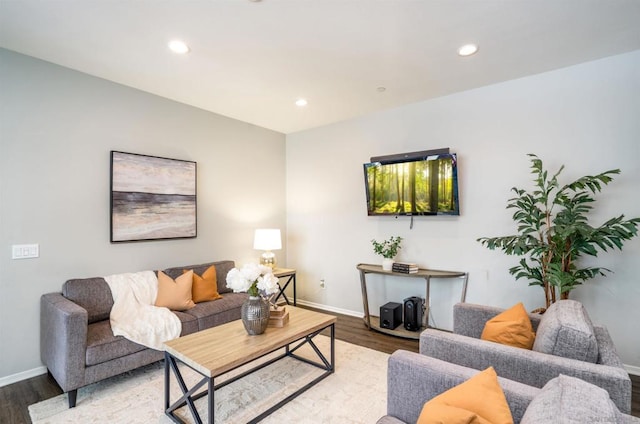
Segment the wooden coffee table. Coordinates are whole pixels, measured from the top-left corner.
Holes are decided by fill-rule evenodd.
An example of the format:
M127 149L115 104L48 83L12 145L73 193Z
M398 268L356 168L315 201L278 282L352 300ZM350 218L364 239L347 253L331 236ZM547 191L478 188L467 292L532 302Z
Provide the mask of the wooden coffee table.
M257 416L249 422L258 422L334 372L335 366L335 327L336 317L291 306L287 306L290 316L289 323L281 328L268 328L264 334L253 336L247 334L241 321L239 320L172 340L165 343L165 393L164 400L165 412L175 423L185 423L174 411L188 405L196 423L203 423L195 405L195 400L208 395L208 423L214 423L214 395L216 390L276 361L286 357L291 357L325 370L321 375ZM284 347L284 353L266 362L261 363L241 374L216 385L213 379ZM178 361L183 363L201 375L202 379L192 387L188 388L177 365ZM325 329L330 329L330 347L329 360L312 339ZM172 370L183 394L176 402L170 404L170 370ZM296 354L297 349L306 344L310 345L318 356L319 361L311 360ZM196 393L206 384L206 390Z

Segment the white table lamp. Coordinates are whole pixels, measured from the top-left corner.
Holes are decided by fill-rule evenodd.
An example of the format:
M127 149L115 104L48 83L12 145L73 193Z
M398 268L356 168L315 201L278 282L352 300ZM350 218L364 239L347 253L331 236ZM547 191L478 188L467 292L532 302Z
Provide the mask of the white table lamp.
M261 255L260 264L268 266L272 269L276 267L276 258L272 250L279 250L282 248L281 241L281 234L280 229L256 229L254 239L254 249L259 250L264 250L265 252Z

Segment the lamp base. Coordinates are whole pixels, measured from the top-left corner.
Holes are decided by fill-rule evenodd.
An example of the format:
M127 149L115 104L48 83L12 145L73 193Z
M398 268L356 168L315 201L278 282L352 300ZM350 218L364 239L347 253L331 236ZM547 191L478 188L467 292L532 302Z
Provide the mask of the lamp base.
M270 269L275 269L276 267L276 257L274 253L270 251L266 251L261 255L260 260L260 264L272 268Z

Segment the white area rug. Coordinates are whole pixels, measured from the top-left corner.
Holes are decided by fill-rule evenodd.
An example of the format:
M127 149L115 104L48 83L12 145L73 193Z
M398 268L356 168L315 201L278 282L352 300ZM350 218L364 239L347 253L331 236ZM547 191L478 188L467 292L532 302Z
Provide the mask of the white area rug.
M261 422L274 424L293 423L373 423L386 413L386 388L387 354L336 340L336 369L334 373L266 418ZM77 407L68 410L67 396L63 395L29 406L29 413L34 424L63 423L70 424L105 423L155 423L168 424L172 422L163 411L164 383L163 361L86 387L78 390ZM317 368L296 360L286 358L215 391L215 423L244 423L278 401L291 392L304 385L323 372ZM188 384L199 380L199 376L183 365L181 370ZM207 418L206 396L196 402L203 422ZM319 336L315 340L328 357L329 337ZM178 414L188 422L194 422L188 408L182 408ZM173 402L181 394L173 378L171 384ZM304 347L304 356L314 357L310 348Z

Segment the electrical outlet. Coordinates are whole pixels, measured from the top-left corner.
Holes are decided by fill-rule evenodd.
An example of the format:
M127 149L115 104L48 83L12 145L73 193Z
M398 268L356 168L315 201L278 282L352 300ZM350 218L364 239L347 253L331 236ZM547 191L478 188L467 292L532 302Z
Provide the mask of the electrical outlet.
M325 289L326 288L326 284L324 279L321 279L319 284L321 289Z

